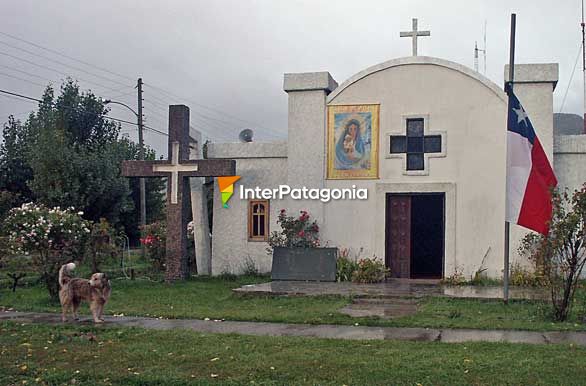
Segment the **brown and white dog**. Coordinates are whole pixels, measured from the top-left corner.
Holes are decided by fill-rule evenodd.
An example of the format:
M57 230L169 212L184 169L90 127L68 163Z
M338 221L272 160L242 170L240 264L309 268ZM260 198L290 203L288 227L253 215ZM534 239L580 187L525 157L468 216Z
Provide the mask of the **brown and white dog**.
M111 290L111 285L106 273L94 273L89 280L72 277L72 272L75 267L75 263L68 263L61 267L59 273L59 280L60 290L59 295L62 308L62 322L67 321L67 311L71 308L74 319L78 320L77 311L82 301L86 301L89 303L95 324L104 322L102 318L103 309L110 296Z

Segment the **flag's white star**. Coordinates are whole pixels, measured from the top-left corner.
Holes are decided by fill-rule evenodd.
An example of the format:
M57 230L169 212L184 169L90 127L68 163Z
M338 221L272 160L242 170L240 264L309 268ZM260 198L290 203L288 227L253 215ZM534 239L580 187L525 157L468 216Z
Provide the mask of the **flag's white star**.
M513 108L513 109L517 115L518 124L519 123L525 121L528 117L522 106L519 106L519 109L517 109Z

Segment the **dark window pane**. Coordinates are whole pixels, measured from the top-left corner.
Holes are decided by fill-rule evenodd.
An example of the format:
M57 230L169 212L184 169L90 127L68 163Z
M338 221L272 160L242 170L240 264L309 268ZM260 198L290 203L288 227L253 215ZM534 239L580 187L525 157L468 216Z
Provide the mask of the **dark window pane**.
M423 136L424 128L424 123L423 119L407 119L407 136L414 137L420 136L419 137Z
M259 216L259 232L258 236L265 236L265 219L264 214L263 216Z
M423 151L423 137L408 137L407 140L407 152L410 153L422 153Z
M255 215L253 217L253 223L252 236L258 236L259 234L259 216Z
M405 153L406 151L406 137L404 136L391 136L391 147L390 152L393 153Z
M426 136L424 146L426 154L427 153L440 153L441 151L441 136L439 135L435 135L433 136Z
M407 170L424 170L424 157L422 153L418 153L414 154L407 154Z

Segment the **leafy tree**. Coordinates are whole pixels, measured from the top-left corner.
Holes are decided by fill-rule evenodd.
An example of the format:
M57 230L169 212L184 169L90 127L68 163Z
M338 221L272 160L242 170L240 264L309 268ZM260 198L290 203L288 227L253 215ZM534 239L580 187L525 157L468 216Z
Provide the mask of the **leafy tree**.
M153 223L165 219L165 180L162 178L145 178L146 202L146 220L147 224ZM134 211L121 214L120 222L124 227L131 242L135 244L139 242L140 234L139 226L140 224L140 193L139 178L129 178L131 193L131 197L134 204ZM121 146L124 148L124 159L135 160L139 159L139 145L124 137L120 139ZM147 146L145 149L145 159L150 160L156 160L156 155L155 151Z
M27 183L32 179L32 171L26 160L26 147L28 134L27 127L10 115L8 122L4 126L2 134L3 138L0 148L0 219L4 217L9 209L25 202L33 199L33 195Z
M115 227L124 226L127 232L138 236L138 202L139 192L138 183L120 175L120 163L127 159L138 159L138 146L128 139L120 136L120 125L106 118L109 111L102 101L90 91L82 92L73 80L69 79L63 83L58 97L51 86L47 87L36 112L31 114L24 124L11 118L3 131L4 143L0 149L0 193L4 190L11 194L0 194L0 209L33 200L51 207L74 207L84 212L84 218L94 221L104 218ZM163 182L159 179L147 179L147 208L153 219L159 218L163 210ZM155 159L154 151L148 150L148 157Z

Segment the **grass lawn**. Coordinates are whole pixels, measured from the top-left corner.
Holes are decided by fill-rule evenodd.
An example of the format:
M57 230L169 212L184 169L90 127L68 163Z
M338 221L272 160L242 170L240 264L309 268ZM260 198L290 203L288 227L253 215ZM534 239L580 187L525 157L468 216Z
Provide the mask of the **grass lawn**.
M520 384L543 385L582 385L586 383L586 349L573 346L488 343L454 344L386 341L348 341L286 337L281 338L204 334L183 330L162 331L64 326L23 325L6 322L0 324L0 384L51 384L114 385L261 384L265 385L304 384L363 385L367 384L420 385L516 385Z
M578 316L584 312L583 306L586 301L583 290L580 294L571 321L564 323L553 323L548 315L549 307L541 302L513 301L506 307L500 301L439 298L428 298L421 301L419 311L416 315L390 320L375 318L354 318L338 313L339 309L350 302L350 298L338 297L254 297L233 294L231 289L246 284L268 280L267 278L241 277L234 281L228 281L215 278L200 278L170 285L164 283L142 280L114 280L111 299L106 308L106 314L123 314L129 316L146 316L172 318L204 318L234 320L322 324L355 324L378 326L394 326L448 328L512 329L545 331L550 330L586 330L586 324L580 321ZM0 289L0 306L23 311L37 311L60 312L60 306L49 301L46 290L42 286L34 285L18 289L14 295L5 288ZM88 312L87 305L82 311Z

